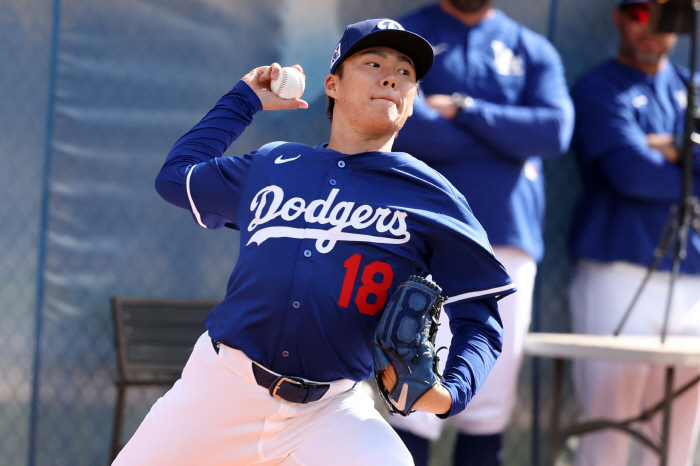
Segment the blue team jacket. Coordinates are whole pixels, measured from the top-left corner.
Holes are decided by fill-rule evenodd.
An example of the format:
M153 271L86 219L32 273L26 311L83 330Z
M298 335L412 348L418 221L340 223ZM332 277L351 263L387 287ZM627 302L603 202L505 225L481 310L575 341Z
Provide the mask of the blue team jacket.
M571 254L573 259L588 258L605 262L622 260L648 267L653 261L654 250L660 239L672 205L677 204L681 196L682 170L680 165L669 162L656 149L649 149L645 135L655 133L672 134L682 141L687 95L688 70L669 63L653 77L611 59L581 78L572 92L577 112L574 146L584 184L584 192L574 215L571 233ZM686 259L681 262L681 273L700 274L700 236L691 228ZM693 192L700 195L700 151L697 146L693 150L694 163ZM670 253L660 264L660 270L670 270L672 264Z
M430 72L421 82L422 95L464 93L474 98L474 107L462 112L453 120L446 120L419 99L415 103L414 112L400 132L394 148L411 153L445 175L466 197L476 216L487 232L492 245L519 247L539 261L543 254L542 230L545 202L542 158L555 157L567 151L573 129L573 108L566 84L560 57L552 45L544 38L512 20L497 9L494 16L470 28L436 6L431 6L400 20L405 28L425 37L435 49L435 62Z

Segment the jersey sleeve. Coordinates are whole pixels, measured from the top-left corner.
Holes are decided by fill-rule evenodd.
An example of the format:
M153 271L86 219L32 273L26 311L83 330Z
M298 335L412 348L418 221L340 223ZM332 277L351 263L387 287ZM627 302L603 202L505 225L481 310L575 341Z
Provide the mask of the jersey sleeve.
M450 327L453 336L451 342L448 356L443 374L444 379L443 386L450 392L452 399L452 405L449 412L438 417L445 418L455 415L464 410L470 400L482 385L502 351L503 326L499 314L496 298L490 297L476 300L458 302L452 305L446 305L445 310L449 317Z
M512 159L523 160L533 156L540 156L544 158L557 156L567 151L571 140L574 128L574 109L565 80L564 69L558 54L550 43L542 39L531 44L528 51L526 74L526 86L523 92L523 102L517 105L494 103L475 97L473 106L460 112L454 121L496 151ZM525 36L534 42L533 36Z
M494 255L486 233L474 216L466 200L460 196L448 205L437 217L428 246L429 254L429 269L434 279L443 289L443 294L449 297L448 303L453 304L462 301L468 301L491 297L499 298L515 292L515 285L503 266Z
M221 98L213 109L194 127L177 141L171 150L156 179L156 189L163 199L179 207L190 210L196 222L206 228L217 228L225 226L237 229L237 208L241 188L252 162L253 154L242 157L222 157L227 148L238 138L252 121L253 114L262 109L262 104L252 89L241 80L232 90Z
M433 279L443 290L443 295L448 298L445 304L445 311L450 319L450 325L453 336L444 374L445 380L444 385L452 395L452 407L448 413L439 417L450 417L462 411L484 381L501 352L503 327L498 311L497 300L515 291L515 285L500 262L495 257L485 232L473 215L465 199L459 196L436 218L434 243L430 249L429 267Z
M189 207L196 222L204 228L213 229L219 228L224 226L239 230L238 217L238 209L241 191L256 152L240 157L225 157L192 166L187 176L186 183L186 189L189 202Z
M451 161L457 156L465 163L469 162L471 154L484 152L473 149L479 146L485 146L469 132L454 122L443 117L434 109L428 106L422 96L415 96L413 107L413 113L406 121L393 146L394 150L407 152L430 165L444 161ZM426 135L439 135L440 137L426 137Z

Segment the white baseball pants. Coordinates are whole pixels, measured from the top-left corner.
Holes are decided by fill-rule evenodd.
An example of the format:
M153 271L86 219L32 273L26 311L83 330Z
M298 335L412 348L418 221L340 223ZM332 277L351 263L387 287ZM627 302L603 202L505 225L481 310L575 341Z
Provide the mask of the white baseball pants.
M375 409L372 400L360 385L348 380L335 381L321 400L306 404L297 404L271 397L267 390L256 383L252 369L252 361L242 352L222 345L217 355L206 332L197 342L180 379L152 408L134 435L115 460L113 466L232 466L241 465L326 466L330 464L337 466L375 465L380 466L413 466L413 459L398 436Z
M574 365L574 388L585 417L621 420L636 417L643 409L653 406L664 398L665 367L646 364L617 362L598 360L575 360ZM611 335L615 331L647 271L645 267L621 262L607 264L586 260L578 262L570 287L570 302L573 332L582 334ZM576 466L628 466L628 458L633 458L633 464L641 466L658 466L659 456L637 442L632 442L628 434L615 430L603 430L581 436L575 462ZM690 466L698 437L700 398L697 383L693 388L674 400L671 418L668 466ZM661 335L668 292L670 288L670 272L654 272L641 295L621 333L635 335ZM700 335L700 276L680 275L674 288L674 297L667 335ZM678 388L700 374L699 367L676 367L674 387ZM639 426L644 434L658 442L662 428L660 412L650 421Z
M524 351L524 342L530 326L532 310L532 299L537 266L533 258L520 249L507 247L494 247L494 254L504 266L516 285L518 291L498 301L499 311L504 328L503 351L483 385L469 403L464 411L443 421L433 414L416 412L407 417L393 416L388 421L394 426L430 440L435 440L440 437L445 421L464 434L474 435L489 435L503 432L509 423L517 398L518 375L522 363ZM449 331L449 320L444 312L441 316L441 326L436 339L436 347L449 346L452 335ZM439 353L442 371L448 351L444 350Z

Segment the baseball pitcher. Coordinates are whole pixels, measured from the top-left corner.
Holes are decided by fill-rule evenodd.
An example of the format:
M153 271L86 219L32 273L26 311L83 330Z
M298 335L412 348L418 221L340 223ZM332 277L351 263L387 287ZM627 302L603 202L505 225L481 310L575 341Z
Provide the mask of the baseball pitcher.
M221 157L261 110L306 109L303 99L282 99L269 89L282 70L278 64L256 68L241 79L197 125L176 142L156 180L156 189L166 201L191 212L194 222L209 230L225 227L240 231L239 259L231 275L224 300L210 312L205 323L207 332L199 339L179 381L152 409L113 464L118 465L186 465L209 466L254 465L413 465L412 458L394 431L382 418L360 383L376 371L397 411L422 410L446 417L461 411L483 381L500 352L502 332L496 299L515 291L511 279L494 256L486 236L462 195L442 176L407 153L391 152L393 140L411 113L419 82L433 63L433 52L428 42L388 18L350 24L333 52L325 87L332 119L330 141L313 147L289 142L273 142L243 156ZM393 315L406 317L405 324L381 326L406 340L431 342L422 335L443 302L454 336L443 377L427 385L411 382L403 363L411 364L413 374L430 366L431 358L404 361L406 350L379 336L381 319L391 307ZM374 357L374 348L387 357Z

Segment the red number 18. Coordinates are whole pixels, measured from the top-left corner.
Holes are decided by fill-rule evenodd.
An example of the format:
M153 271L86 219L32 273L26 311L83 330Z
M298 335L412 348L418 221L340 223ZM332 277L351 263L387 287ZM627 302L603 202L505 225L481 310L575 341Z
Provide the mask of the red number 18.
M362 284L357 291L355 298L355 303L361 313L369 315L375 315L384 305L387 298L387 292L392 282L394 276L394 272L391 266L385 262L375 261L364 267L361 277ZM343 266L347 269L344 279L340 297L338 302L341 307L348 308L353 290L355 281L359 270L362 257L360 254L355 254L344 262ZM382 274L381 282L374 281L376 274ZM369 295L374 295L375 299L373 303L368 302Z

